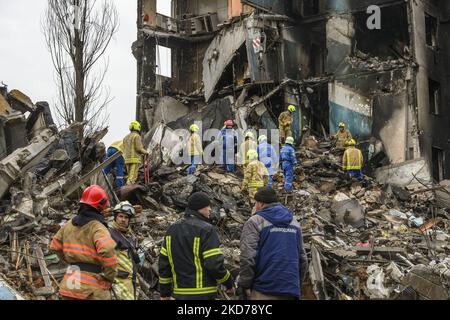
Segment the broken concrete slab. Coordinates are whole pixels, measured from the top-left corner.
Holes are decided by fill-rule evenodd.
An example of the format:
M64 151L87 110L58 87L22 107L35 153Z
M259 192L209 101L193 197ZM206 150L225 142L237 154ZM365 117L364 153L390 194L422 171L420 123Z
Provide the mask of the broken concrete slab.
M54 133L51 130L47 129L34 138L28 146L23 148L18 149L0 162L0 197L3 197L8 190L10 186L20 175L25 173L27 169L37 162L40 161L50 147L56 140Z
M365 213L364 209L360 204L358 200L354 199L346 200L334 202L331 208L332 213L335 215L335 221L340 224L349 224L356 228L363 227L365 223L364 218L365 220Z
M235 57L235 52L244 45L246 37L245 34L245 27L244 22L240 24L235 24L220 31L218 35L213 40L206 51L203 62L203 81L205 88L205 98L207 102L210 101L218 83L223 75L225 69Z
M419 182L413 177L416 176L423 184L429 184L431 181L431 176L429 171L427 162L422 158L405 162L399 164L395 164L383 167L377 169L375 173L376 180L380 183L385 184L391 184L395 186L402 187L410 186L408 187L420 186Z
M156 123L162 123L167 124L176 121L180 118L188 114L190 110L187 106L183 104L176 99L172 97L168 96L164 96L158 100L158 103L156 107L151 116L147 116L147 119L153 119L152 126ZM146 112L151 112L151 110L147 110Z

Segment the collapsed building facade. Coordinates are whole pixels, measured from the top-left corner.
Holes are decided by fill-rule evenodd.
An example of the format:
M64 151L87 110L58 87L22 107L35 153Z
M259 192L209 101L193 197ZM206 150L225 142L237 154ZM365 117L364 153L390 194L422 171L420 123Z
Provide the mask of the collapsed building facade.
M405 185L404 172L413 172L425 181L439 181L450 177L450 137L448 112L450 101L450 58L450 5L449 1L341 0L266 1L262 0L172 0L170 11L163 12L158 0L138 0L138 39L132 46L138 65L137 88L137 117L151 137L155 128L163 124L171 129L186 128L189 123L196 120L203 121L203 127L220 128L226 118L234 118L241 129L277 129L277 117L290 103L299 106L294 117L293 132L297 142L301 140L302 129L306 127L323 136L336 132L338 123L345 122L364 150L372 143L376 146L377 177L384 182Z

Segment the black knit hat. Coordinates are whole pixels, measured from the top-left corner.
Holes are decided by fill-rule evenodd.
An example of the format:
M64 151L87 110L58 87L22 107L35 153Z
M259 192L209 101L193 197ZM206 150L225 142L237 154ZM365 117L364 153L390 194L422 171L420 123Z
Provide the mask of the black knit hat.
M206 193L200 192L198 192L191 195L188 200L188 208L196 211L207 207L211 205L210 199Z
M269 204L278 202L278 200L276 192L273 188L269 187L266 187L259 189L259 191L255 194L254 199L259 202L266 203L264 204Z

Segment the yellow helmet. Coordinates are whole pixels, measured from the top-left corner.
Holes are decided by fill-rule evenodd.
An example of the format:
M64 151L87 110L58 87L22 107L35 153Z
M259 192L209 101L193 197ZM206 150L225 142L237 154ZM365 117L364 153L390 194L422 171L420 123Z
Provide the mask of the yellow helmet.
M248 131L245 136L245 138L250 138L254 140L254 134L250 131Z
M348 146L355 146L356 145L356 141L353 139L352 139L346 142L347 147Z
M288 108L289 111L293 113L294 112L296 111L296 107L293 105L289 105Z
M258 158L258 154L256 150L251 149L251 151L250 149L247 153L247 157L249 160L253 160Z
M132 121L129 126L129 129L132 130L139 131L140 133L141 129L141 124L137 121Z
M346 127L345 123L341 122L339 124L339 128L345 128Z
M192 132L198 132L199 130L199 129L198 125L194 124L192 124L189 129L191 133Z
M285 141L286 143L287 144L294 145L295 140L294 139L293 137L287 137Z
M267 141L267 136L263 135L261 135L258 140L261 144L262 142Z

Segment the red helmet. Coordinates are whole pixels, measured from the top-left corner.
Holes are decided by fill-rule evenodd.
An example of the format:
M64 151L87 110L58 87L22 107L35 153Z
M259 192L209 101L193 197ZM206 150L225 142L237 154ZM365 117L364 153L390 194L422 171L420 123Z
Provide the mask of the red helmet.
M83 203L91 206L98 210L100 212L101 212L106 209L109 205L109 201L108 196L104 189L101 187L97 185L91 185L84 190L83 193L80 203Z
M225 126L228 126L226 127L231 126L231 128L234 124L233 120L228 120L224 122Z

